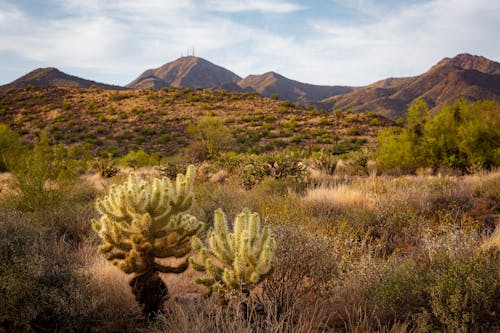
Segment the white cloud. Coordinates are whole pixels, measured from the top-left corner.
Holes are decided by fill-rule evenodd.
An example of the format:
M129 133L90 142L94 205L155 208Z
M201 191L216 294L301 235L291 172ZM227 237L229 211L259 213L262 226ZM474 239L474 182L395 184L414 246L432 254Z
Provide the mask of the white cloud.
M232 13L253 11L262 14L280 14L282 19L286 14L299 11L304 8L285 0L268 1L256 0L243 2L234 0L176 1L151 0L143 2L128 0L103 1L53 0L65 15L57 17L32 17L14 5L0 1L0 54L16 54L22 59L31 61L34 67L49 65L75 70L70 73L105 82L125 84L131 81L147 68L155 67L179 57L187 48L195 47L196 54L229 69L242 76L273 70L296 80L320 84L337 84L362 85L390 76L416 75L426 70L441 58L463 52L477 53L495 60L500 60L500 44L496 43L500 29L500 6L493 0L432 0L385 11L373 0L359 0L348 2L353 10L363 9L366 20L354 21L310 18L308 29L313 28L313 33L306 36L273 33L267 28L237 21ZM28 71L24 66L18 76ZM218 10L218 6L224 6L224 11Z
M329 63L329 72L337 76L336 83L345 82L352 84L364 84L390 76L399 75L415 75L421 73L437 62L442 57L455 55L462 52L476 53L492 57L494 60L500 58L500 45L494 45L500 31L500 7L492 1L480 0L475 1L459 0L434 0L428 2L405 7L396 14L390 13L379 19L365 24L351 25L341 25L327 21L310 23L316 30L316 37L304 43L311 49L320 49L324 52L315 58L325 66Z
M214 11L227 12L233 12L256 11L267 13L285 14L298 11L304 9L304 7L300 5L293 3L284 1L276 0L271 1L261 0L249 0L245 1L237 0L207 0L207 8Z

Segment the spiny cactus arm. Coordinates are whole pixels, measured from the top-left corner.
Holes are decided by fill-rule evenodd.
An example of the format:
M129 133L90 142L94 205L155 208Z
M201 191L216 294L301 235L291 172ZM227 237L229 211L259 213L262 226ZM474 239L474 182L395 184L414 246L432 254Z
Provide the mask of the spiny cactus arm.
M245 260L243 255L240 253L235 254L235 258L232 269L234 273L234 278L239 281L243 280L244 281L246 277L248 270L248 266Z
M201 272L206 272L207 270L207 261L209 261L210 255L211 255L208 249L204 247L199 238L195 236L192 239L192 244L191 246L193 251L199 252L200 258L200 263L195 262L194 258L192 257L189 258L189 261L194 270Z
M170 204L175 211L180 212L187 210L191 206L193 199L193 189L194 181L196 174L195 166L191 165L187 168L185 175L179 173L176 178L175 194L171 196Z
M188 243L181 247L174 246L160 247L153 247L153 249L152 253L155 257L159 258L163 258L172 257L179 258L183 257L188 254L191 250L189 243Z
M110 252L114 249L114 245L108 243L106 244L100 245L98 248L98 252L105 254Z
M258 213L252 213L249 218L248 230L249 246L252 248L258 236L258 232L260 229L260 218Z
M171 273L178 274L183 272L189 267L189 263L187 259L183 262L183 263L176 267L166 266L156 263L153 263L153 268L157 271L163 273Z
M255 270L258 274L264 275L272 271L274 264L274 251L275 245L274 238L269 237L267 241L263 247L256 265Z
M221 281L226 288L231 289L239 289L242 285L243 284L241 280L237 278L236 274L235 273L232 269L226 268L223 273Z
M224 270L216 265L215 265L211 259L206 259L205 262L206 271L216 280L221 280Z
M203 285L206 287L211 289L215 284L216 282L217 281L212 278L196 278L195 281L198 284Z
M112 232L107 229L100 227L94 227L97 231L103 240L105 244L101 245L98 250L101 253L105 254L110 252L115 249L125 252L129 251L134 246L131 242L126 240L122 240L118 237L113 237ZM93 226L98 225L97 221L94 221Z
M234 252L232 251L227 250L224 246L218 239L220 239L220 235L219 238L216 233L211 232L208 239L208 242L211 249L211 252L222 264L231 266L234 260Z
M110 218L116 221L121 221L130 222L130 217L125 206L120 204L120 199L118 199L118 195L111 190L109 195L100 200L98 198L96 205L97 209L101 214L106 215Z
M240 244L242 237L242 235L243 231L247 230L248 226L249 218L249 213L248 209L245 208L242 212L242 213L238 214L235 220L234 227L234 231L235 249L239 248L241 246Z
M133 273L141 274L148 270L148 266L141 257L140 253L134 249L130 250L127 256L124 260L116 259L111 262L116 266L124 272L128 274Z
M227 223L226 215L222 210L218 209L215 213L214 218L214 224L215 230L210 231L208 238L208 242L213 254L219 261L225 265L231 265L234 259L234 242L230 239L229 234Z
M162 185L160 180L158 179L154 179L151 187L151 191L149 199L149 201L146 207L146 211L151 212L152 215L154 213L159 206L162 192Z
M206 268L205 265L200 264L196 263L192 257L189 257L189 263L192 268L196 271L201 272L206 272Z

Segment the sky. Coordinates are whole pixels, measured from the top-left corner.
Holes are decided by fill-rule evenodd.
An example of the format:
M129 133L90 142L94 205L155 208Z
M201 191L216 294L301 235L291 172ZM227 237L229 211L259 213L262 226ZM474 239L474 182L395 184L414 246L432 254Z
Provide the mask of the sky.
M0 84L6 84L38 67L55 67L69 74L106 83L124 85L132 81L146 69L158 67L194 50L195 55L228 69L241 76L275 71L291 79L314 84L362 86L388 77L401 77L421 74L444 57L452 57L460 53L470 53L484 56L492 60L500 61L500 0L494 0L209 0L7 0L0 0Z

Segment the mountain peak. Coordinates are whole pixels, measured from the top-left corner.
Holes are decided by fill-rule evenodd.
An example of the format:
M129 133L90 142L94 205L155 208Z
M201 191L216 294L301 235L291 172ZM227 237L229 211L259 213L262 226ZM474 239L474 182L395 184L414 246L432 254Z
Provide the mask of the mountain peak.
M145 71L135 80L126 86L134 88L159 88L171 86L194 88L198 87L207 88L217 88L225 84L238 82L241 78L234 73L224 68L214 64L202 58L193 56L185 56L154 69L150 69Z
M475 70L487 74L500 74L500 63L490 60L482 56L474 55L467 53L461 53L452 58L445 58L440 61L435 67L446 65L451 65L457 68L465 70Z
M451 58L444 58L426 72L418 76L403 78L395 78L379 81L371 85L358 89L351 93L330 98L324 101L331 107L342 109L348 109L358 112L368 110L379 113L393 119L403 116L408 105L417 98L423 98L432 110L437 110L444 105L453 103L458 99L464 97L473 101L483 99L488 99L496 101L500 101L500 64L484 57L463 53Z
M84 79L67 74L54 67L48 67L44 68L38 68L30 72L7 85L1 86L1 89L18 88L22 88L30 85L44 87L54 86L63 87L75 87L88 88L91 86L96 86L104 89L117 90L125 89L123 87L106 84Z

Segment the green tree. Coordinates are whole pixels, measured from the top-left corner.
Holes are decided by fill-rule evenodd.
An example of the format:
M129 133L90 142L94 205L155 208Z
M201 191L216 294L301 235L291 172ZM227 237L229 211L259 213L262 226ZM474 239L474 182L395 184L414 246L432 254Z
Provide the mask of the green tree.
M204 117L197 124L193 124L188 127L187 131L191 136L193 140L189 147L189 152L195 159L204 160L212 158L222 151L227 151L234 147L235 141L232 134L223 122L224 121L211 117Z
M408 172L413 172L419 167L431 167L447 166L464 170L477 165L489 168L500 165L500 105L490 101L483 101L471 103L464 99L460 99L452 105L445 106L433 117L429 117L429 111L424 101L419 99L410 105L405 128L399 129L388 129L379 133L378 138L379 148L377 152L377 160L380 166L391 169L400 168Z

